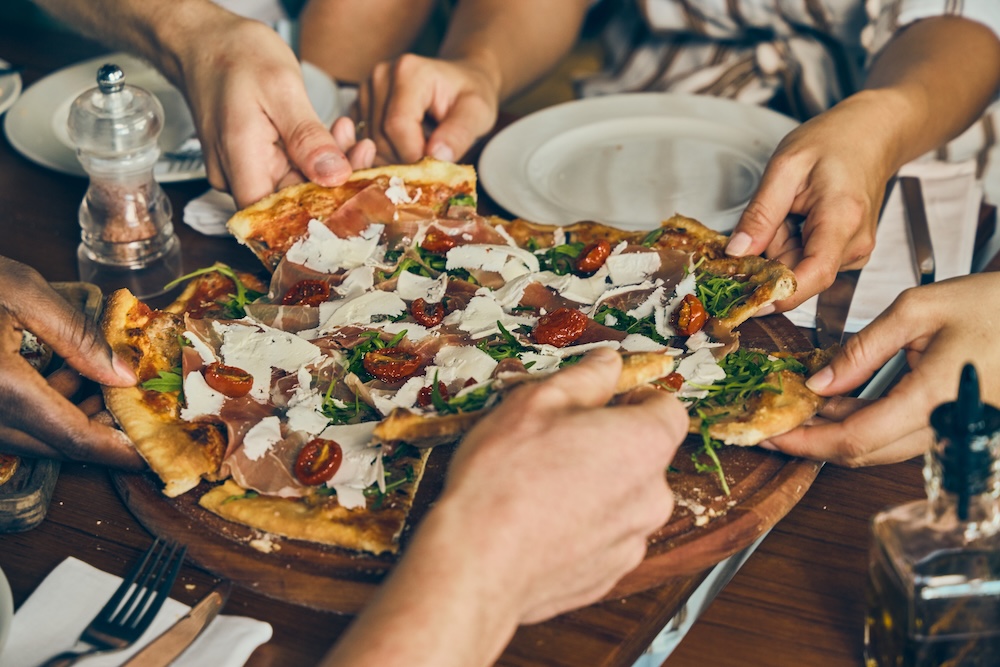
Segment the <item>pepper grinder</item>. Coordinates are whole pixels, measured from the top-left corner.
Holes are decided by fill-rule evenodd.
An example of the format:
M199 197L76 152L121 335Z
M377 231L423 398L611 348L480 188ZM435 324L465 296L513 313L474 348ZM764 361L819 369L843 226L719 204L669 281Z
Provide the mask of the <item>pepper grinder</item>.
M945 665L968 667L994 667L1000 664L1000 458L1000 409L981 402L977 372L970 363L963 368L957 400L937 407L930 416L937 443L926 453L924 470L927 498L879 513L873 520L873 543L869 565L868 604L865 632L865 663L867 667L937 667Z
M127 286L139 299L163 294L166 285L182 274L180 244L172 225L172 206L152 174L160 153L157 141L163 126L164 111L159 100L147 90L125 83L124 72L115 64L104 64L97 72L97 85L78 96L71 105L68 121L69 136L76 147L77 156L91 180L78 211L83 240L78 248L78 264L81 280L94 283L106 292Z

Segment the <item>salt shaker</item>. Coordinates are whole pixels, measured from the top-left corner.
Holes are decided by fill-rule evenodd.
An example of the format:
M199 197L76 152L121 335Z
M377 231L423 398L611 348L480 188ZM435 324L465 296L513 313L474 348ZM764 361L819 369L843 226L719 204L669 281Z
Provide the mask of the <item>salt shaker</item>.
M172 225L172 206L152 174L160 153L157 140L163 127L164 112L159 100L147 90L125 83L125 75L117 65L105 64L97 71L97 85L78 96L71 105L68 121L69 136L76 146L78 158L90 177L89 187L79 208L82 241L78 248L78 264L81 280L97 284L106 292L126 286L138 297L143 298L164 293L164 286L182 274L180 244Z
M877 514L873 522L873 543L869 565L868 604L865 628L865 667L925 667L951 665L966 667L994 667L1000 664L1000 462L1000 409L981 403L976 369L970 364L964 367L957 401L938 406L930 416L937 443L926 453L924 471L928 500L914 501Z

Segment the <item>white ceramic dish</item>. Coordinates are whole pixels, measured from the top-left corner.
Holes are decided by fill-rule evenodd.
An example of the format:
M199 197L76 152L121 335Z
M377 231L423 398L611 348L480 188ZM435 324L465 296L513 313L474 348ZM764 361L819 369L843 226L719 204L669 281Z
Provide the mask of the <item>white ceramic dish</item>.
M0 571L0 655L2 655L3 648L8 637L14 614L12 593L7 580L1 568Z
M776 145L798 122L768 109L709 96L639 93L592 98L564 103L524 117L498 133L485 147L478 166L479 179L491 198L514 215L537 222L562 225L582 220L595 220L629 229L652 229L676 212L695 218L722 232L732 229L753 192Z
M18 98L22 89L22 80L19 73L14 73L10 74L0 75L0 115L10 108ZM9 62L0 59L0 68L5 68L10 66Z
M191 114L181 93L147 62L125 53L115 53L88 60L57 71L30 86L11 107L4 120L4 130L11 145L25 157L39 164L64 173L85 176L68 135L67 120L71 103L79 94L96 85L96 71L104 63L115 63L124 71L127 83L145 88L156 95L164 107L164 128L159 141L162 151L173 150L194 132ZM309 97L320 118L328 124L340 115L343 105L339 99L337 86L323 71L308 63L303 63L303 75ZM205 177L203 164L198 161L189 169L167 168L167 160L162 158L155 171L158 180L162 182L182 181Z

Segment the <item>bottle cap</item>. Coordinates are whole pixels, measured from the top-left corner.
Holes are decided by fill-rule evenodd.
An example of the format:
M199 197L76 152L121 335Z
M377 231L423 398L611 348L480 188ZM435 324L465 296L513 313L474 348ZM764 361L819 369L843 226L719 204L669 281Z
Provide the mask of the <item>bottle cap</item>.
M141 88L126 84L124 72L115 64L105 64L97 72L97 86L86 91L75 99L70 108L68 123L69 137L79 150L102 159L112 159L126 156L155 145L163 126L164 111L160 102L153 94Z
M958 495L958 517L963 520L968 519L969 496L981 494L986 491L992 479L995 454L991 449L992 436L1000 430L1000 410L981 401L979 381L975 367L968 362L963 369L956 401L939 405L931 414L931 424L941 445L942 483L944 489Z

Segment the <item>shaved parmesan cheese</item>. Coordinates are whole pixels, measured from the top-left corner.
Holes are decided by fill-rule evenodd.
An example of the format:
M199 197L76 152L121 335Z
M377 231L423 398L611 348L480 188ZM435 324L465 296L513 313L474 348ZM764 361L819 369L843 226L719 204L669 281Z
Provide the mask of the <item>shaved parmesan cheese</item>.
M551 345L534 345L535 349L541 353L548 356L554 356L563 359L571 356L583 354L591 350L603 347L614 349L619 349L621 345L618 341L612 340L607 340L559 348Z
M398 176L392 176L389 182L389 186L385 192L387 198L396 206L415 203L419 198L422 190L418 188L412 196L407 191L404 180Z
M181 409L180 414L181 419L191 421L199 417L218 415L226 399L225 395L210 388L200 372L190 372L184 379L184 396L186 405Z
M532 325L538 320L534 317L508 315L497 302L488 296L477 296L472 298L464 311L455 311L446 316L442 323L448 325L455 325L470 334L471 339L477 339L500 333L498 322L502 324L508 331L523 324Z
M632 333L628 335L621 343L621 349L631 352L656 352L666 350L668 346L665 346L644 335Z
M463 379L472 378L479 382L489 379L498 362L489 355L476 347L458 346L443 346L436 355L434 361L437 366L456 369L456 376Z
M279 442L282 438L280 427L280 419L276 416L269 416L261 420L249 429L244 437L243 450L247 458L253 461L257 461L267 453L275 443Z
M408 271L404 271L399 274L397 281L396 293L403 299L407 301L413 301L419 298L423 299L428 303L439 303L445 295L448 283L448 274L442 273L437 279L421 276Z
M336 327L354 324L361 325L371 324L374 318L381 316L394 317L406 312L406 303L395 293L376 290L361 295L348 301L323 302L320 306L320 321L324 323L319 328L319 333L325 333Z
M505 245L493 244L471 244L457 246L449 250L446 257L446 270L465 269L480 269L500 273L509 261L515 261L523 265L526 272L538 272L540 268L538 258L528 251L520 248Z
M718 364L710 348L702 348L681 359L674 370L683 377L685 381L681 388L677 393L678 398L703 398L708 395L707 390L699 389L693 385L710 385L717 381L724 380L726 376L725 371Z
M330 420L322 413L324 397L318 390L312 387L312 375L306 367L301 367L297 373L298 385L290 401L286 416L289 429L293 431L301 431L313 436L317 435L328 425Z
M628 253L613 254L607 258L605 265L608 269L612 285L628 285L642 282L646 280L660 268L661 262L659 253L653 252L634 252Z
M289 261L323 273L334 273L344 269L354 268L378 261L379 243L384 226L380 224L372 224L357 237L345 238L339 237L319 221L314 219L308 223L308 235L293 244L284 257Z
M349 270L345 275L340 285L334 288L334 292L338 294L346 300L355 298L365 293L373 288L374 284L374 268L370 266L361 266Z
M224 363L241 369L253 375L253 385L250 395L259 402L267 402L271 384L271 369L275 368L288 372L297 372L301 366L322 361L323 355L318 347L296 335L259 324L248 325L237 323L224 323L217 321L212 326L222 336L223 342L220 351Z
M205 365L209 365L217 361L216 355L210 347L206 344L196 335L190 331L186 331L181 335L190 343L192 348L198 353Z
M332 488L336 491L339 504L348 509L365 506L364 489L378 482L380 489L385 490L384 473L382 462L381 447L370 445L372 434L378 422L364 422L359 424L349 425L330 425L318 437L337 442L343 454L341 465L333 477L327 482L327 486Z

